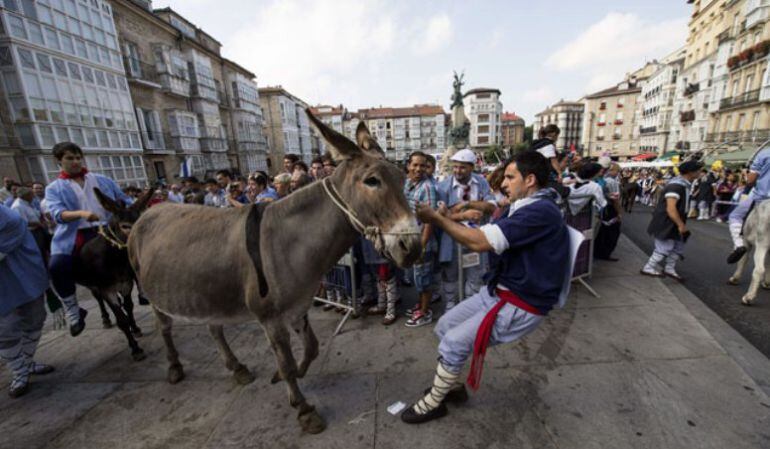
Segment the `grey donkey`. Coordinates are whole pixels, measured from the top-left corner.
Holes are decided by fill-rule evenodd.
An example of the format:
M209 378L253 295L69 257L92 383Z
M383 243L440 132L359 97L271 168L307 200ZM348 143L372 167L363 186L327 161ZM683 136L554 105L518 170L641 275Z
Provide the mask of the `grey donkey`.
M297 379L303 377L320 350L307 315L314 294L321 279L356 241L359 230L373 240L384 255L400 266L409 266L419 258L422 250L417 222L403 194L404 174L397 166L385 160L382 151L363 123L359 124L354 142L326 126L307 111L310 120L330 145L330 151L339 164L332 176L303 188L276 202L229 209L170 204L153 207L139 219L133 228L128 242L129 256L144 294L150 302L159 323L167 350L169 383L176 383L185 376L172 339L172 321L176 319L207 324L228 369L233 371L236 382L243 384L253 381L255 376L235 357L224 337L222 326L257 320L265 332L276 358L277 371L272 379L286 381L290 404L298 410L298 419L304 431L317 434L326 428L324 420L306 400L298 386ZM291 351L289 326L295 330L303 342L305 350L298 365Z

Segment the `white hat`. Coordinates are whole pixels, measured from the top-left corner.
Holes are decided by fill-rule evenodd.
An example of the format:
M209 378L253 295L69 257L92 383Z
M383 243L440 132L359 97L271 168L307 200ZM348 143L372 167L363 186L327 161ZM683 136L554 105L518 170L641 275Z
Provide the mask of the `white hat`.
M612 162L611 158L606 156L603 156L598 159L598 163L604 168L609 168Z
M477 158L475 153L467 148L457 151L451 158L452 161L457 162L466 163L475 165Z

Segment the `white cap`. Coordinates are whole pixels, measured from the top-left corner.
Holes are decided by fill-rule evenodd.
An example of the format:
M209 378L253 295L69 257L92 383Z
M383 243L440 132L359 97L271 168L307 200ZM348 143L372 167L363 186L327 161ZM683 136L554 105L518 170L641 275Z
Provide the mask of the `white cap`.
M603 156L598 159L598 163L604 168L609 168L612 162L611 158L606 156Z
M466 148L458 151L450 158L454 162L458 162L471 164L475 164L477 160L476 154L470 149Z

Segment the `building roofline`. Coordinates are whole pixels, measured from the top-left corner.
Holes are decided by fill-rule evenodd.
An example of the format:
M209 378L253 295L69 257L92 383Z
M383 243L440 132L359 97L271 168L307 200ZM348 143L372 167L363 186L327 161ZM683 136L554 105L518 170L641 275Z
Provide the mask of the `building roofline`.
M164 13L166 12L174 14L182 19L194 28L196 32L200 32L204 34L209 38L215 42L221 47L222 43L201 28L196 25L185 17L174 10L170 7L164 7L166 8L153 9L152 12L155 13Z
M492 93L496 93L500 96L502 94L500 90L496 88L474 88L469 90L463 94L463 98L464 98L469 95L473 94L489 92Z

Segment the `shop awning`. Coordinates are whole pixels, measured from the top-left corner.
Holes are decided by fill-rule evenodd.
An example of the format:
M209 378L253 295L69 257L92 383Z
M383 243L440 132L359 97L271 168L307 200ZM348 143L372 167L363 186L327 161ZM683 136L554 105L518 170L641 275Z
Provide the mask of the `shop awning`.
M657 153L642 153L631 158L632 161L647 161L655 158L658 156Z
M719 154L709 156L705 159L705 163L709 165L713 164L716 160L721 160L725 163L734 164L738 164L747 162L754 154L756 150L754 149L745 149L737 151L730 152L726 152Z
M676 151L670 151L665 153L658 158L658 160L669 160L675 156L679 156L680 154L680 152Z

